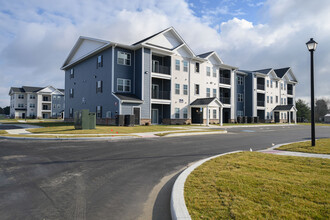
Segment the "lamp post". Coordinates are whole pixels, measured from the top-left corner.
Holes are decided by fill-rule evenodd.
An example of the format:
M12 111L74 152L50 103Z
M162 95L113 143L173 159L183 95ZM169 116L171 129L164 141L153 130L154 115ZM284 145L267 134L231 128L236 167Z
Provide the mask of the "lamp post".
M310 52L311 56L311 142L312 146L315 146L315 128L314 109L314 59L313 54L316 48L318 43L313 40L313 38L309 38L311 39L306 43L307 47Z

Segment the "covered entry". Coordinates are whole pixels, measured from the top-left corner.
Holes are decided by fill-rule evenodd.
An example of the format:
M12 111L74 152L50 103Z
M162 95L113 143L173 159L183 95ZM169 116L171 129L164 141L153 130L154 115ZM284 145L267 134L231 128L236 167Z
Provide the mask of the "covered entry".
M197 99L190 104L191 110L191 119L192 123L196 123L203 124L204 122L204 110L206 113L205 115L206 119L206 123L207 127L209 125L210 111L209 111L211 108L216 109L214 108L219 109L219 117L218 115L220 127L221 126L223 125L222 115L223 109L223 105L217 98L213 97L214 98L203 98Z
M275 107L273 111L274 113L274 119L275 123L277 123L281 122L281 118L283 122L283 118L280 117L280 115L285 115L285 118L289 124L290 123L293 121L294 121L296 125L296 114L297 110L294 105L279 105Z

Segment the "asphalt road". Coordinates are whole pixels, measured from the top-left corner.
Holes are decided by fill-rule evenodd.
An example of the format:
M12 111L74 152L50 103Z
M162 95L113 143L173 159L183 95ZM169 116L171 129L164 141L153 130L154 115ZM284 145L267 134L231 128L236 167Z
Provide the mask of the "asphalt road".
M169 205L171 188L178 172L190 163L213 155L236 150L258 150L270 147L273 144L310 139L310 128L306 126L281 127L237 128L228 129L228 134L206 135L167 138L167 137L143 139L135 139L116 141L44 141L10 140L0 139L0 219L146 219L170 219ZM330 137L330 127L316 127L316 138Z

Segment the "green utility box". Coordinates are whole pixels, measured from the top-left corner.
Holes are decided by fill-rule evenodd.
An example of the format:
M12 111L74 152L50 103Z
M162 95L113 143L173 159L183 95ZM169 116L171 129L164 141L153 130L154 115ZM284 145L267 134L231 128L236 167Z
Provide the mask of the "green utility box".
M79 111L74 112L74 123L75 129L83 130L88 129L95 129L96 125L96 114L93 112L89 112L89 110L88 109L84 109Z

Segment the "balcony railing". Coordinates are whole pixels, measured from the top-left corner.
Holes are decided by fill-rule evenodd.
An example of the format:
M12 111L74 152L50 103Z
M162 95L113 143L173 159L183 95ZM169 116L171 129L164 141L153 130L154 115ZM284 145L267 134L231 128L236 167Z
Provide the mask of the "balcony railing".
M220 77L220 83L225 84L231 85L230 84L230 78L224 77Z
M168 91L162 91L152 90L152 99L161 99L170 100L170 92Z
M287 94L289 95L293 95L293 90L287 90Z
M230 97L220 97L220 99L221 103L226 104L230 104Z
M43 101L50 102L51 100L51 98L49 97L43 97Z
M265 90L265 85L261 84L257 84L257 89L260 90Z
M265 105L265 101L257 101L257 106L259 106L264 107Z
M152 65L152 72L157 73L169 74L168 75L170 74L170 68L169 66L157 65Z

